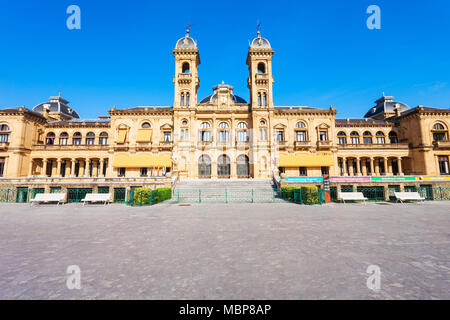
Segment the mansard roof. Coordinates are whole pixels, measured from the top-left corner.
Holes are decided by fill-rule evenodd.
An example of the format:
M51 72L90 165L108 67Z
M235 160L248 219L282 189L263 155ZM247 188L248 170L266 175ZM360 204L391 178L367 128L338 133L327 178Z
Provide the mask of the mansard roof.
M51 97L49 102L44 102L37 105L33 108L33 111L38 112L42 114L44 110L44 108L47 108L48 112L51 113L61 113L72 118L79 118L79 116L77 112L73 109L68 106L69 102L61 97L61 95L57 96Z

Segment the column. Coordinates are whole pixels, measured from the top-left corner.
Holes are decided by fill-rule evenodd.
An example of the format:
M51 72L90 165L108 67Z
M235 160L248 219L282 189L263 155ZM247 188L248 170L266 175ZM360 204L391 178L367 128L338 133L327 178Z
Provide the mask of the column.
M398 166L398 172L399 172L398 174L402 176L404 175L402 168L402 158L400 157L397 158Z
M360 176L362 175L361 172L361 160L358 156L358 158L356 158L357 164L357 171L356 175Z
M384 166L384 174L385 176L388 175L388 161L387 157L385 157L383 158Z
M109 158L108 158L104 160L108 161L107 162L107 167L106 174L107 178L108 176L112 176L113 174L112 160L111 162Z
M347 163L347 158L343 157L342 160L343 166L344 176L348 176Z
M349 175L351 176L355 176L354 167L354 160L353 158L349 160L348 159Z
M363 158L362 173L363 176L367 176L368 175L367 164L367 159L365 158Z
M34 159L32 159L31 158L30 163L29 169L28 176L32 176L33 174Z
M71 177L75 177L75 169L76 159L73 159L72 157L71 162L71 168L70 175Z
M57 159L53 159L55 160L52 160L52 176L56 176L58 174L57 171Z
M379 163L377 158L373 158L373 171L375 175L380 175L379 164Z
M80 171L83 171L81 172L80 172L79 176L82 177L80 176L86 177L87 175L86 165L87 163L87 159L83 159L82 162L83 160L83 165L81 168L81 161L80 164Z
M61 159L57 159L57 169L56 176L62 176L61 171L61 167L62 161Z
M43 176L47 176L47 172L49 163L49 159L45 158L44 160L43 158L43 170L42 174Z
M98 159L94 159L92 160L93 162L93 169L92 176L94 177L98 177L98 172L99 164L100 160Z
M391 158L389 162L389 157L388 159L388 174L389 176L393 176L393 160L395 159Z
M99 159L99 166L100 168L99 177L104 177L104 174L103 174L105 166L105 159Z

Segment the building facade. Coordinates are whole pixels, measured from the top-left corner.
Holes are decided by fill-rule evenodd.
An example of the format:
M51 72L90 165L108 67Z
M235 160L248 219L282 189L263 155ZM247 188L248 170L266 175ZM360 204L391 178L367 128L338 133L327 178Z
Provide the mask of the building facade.
M0 109L0 183L7 188L42 188L48 191L52 188L113 188L120 189L146 185L171 185L174 179L220 178L225 179L281 177L287 182L328 175L335 178L336 183L354 181L364 177L400 177L411 176L441 183L448 182L450 150L449 132L450 124L450 109L440 109L420 106L413 108L394 100L392 96L382 96L362 119L340 119L336 117L337 110L332 107L323 109L299 106L274 106L273 89L272 60L274 52L268 40L258 34L249 46L247 60L250 101L246 101L234 93L232 86L222 83L214 86L212 95L198 100L200 54L196 41L189 36L189 29L186 36L178 40L173 51L175 61L173 106L162 107L146 106L123 109L111 108L108 115L93 119L82 119L62 96L50 97L50 101L39 104L31 110L26 107Z

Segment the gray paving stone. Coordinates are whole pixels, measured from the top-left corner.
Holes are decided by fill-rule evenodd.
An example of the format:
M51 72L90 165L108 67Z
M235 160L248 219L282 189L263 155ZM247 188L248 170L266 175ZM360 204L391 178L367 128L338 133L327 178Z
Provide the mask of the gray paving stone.
M76 205L30 207L22 204L1 204L0 209L0 298L5 299L450 299L450 202L434 202L424 204L389 205L367 204L330 204L322 206L301 206L289 203L259 204L194 204L187 206L163 203L150 207L135 208L118 205L81 207ZM66 286L66 270L69 265L78 265L81 269L81 290L69 290ZM381 290L374 292L366 287L368 265L378 265L381 269Z

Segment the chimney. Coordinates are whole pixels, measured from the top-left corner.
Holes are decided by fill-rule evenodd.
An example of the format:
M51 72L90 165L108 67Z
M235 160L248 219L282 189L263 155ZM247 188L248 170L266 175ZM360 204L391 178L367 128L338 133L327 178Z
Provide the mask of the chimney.
M397 117L399 117L401 114L401 108L399 104L397 103L394 109L395 115Z
M48 104L45 104L43 107L43 111L42 113L44 118L48 119L49 115L49 111L50 107Z

